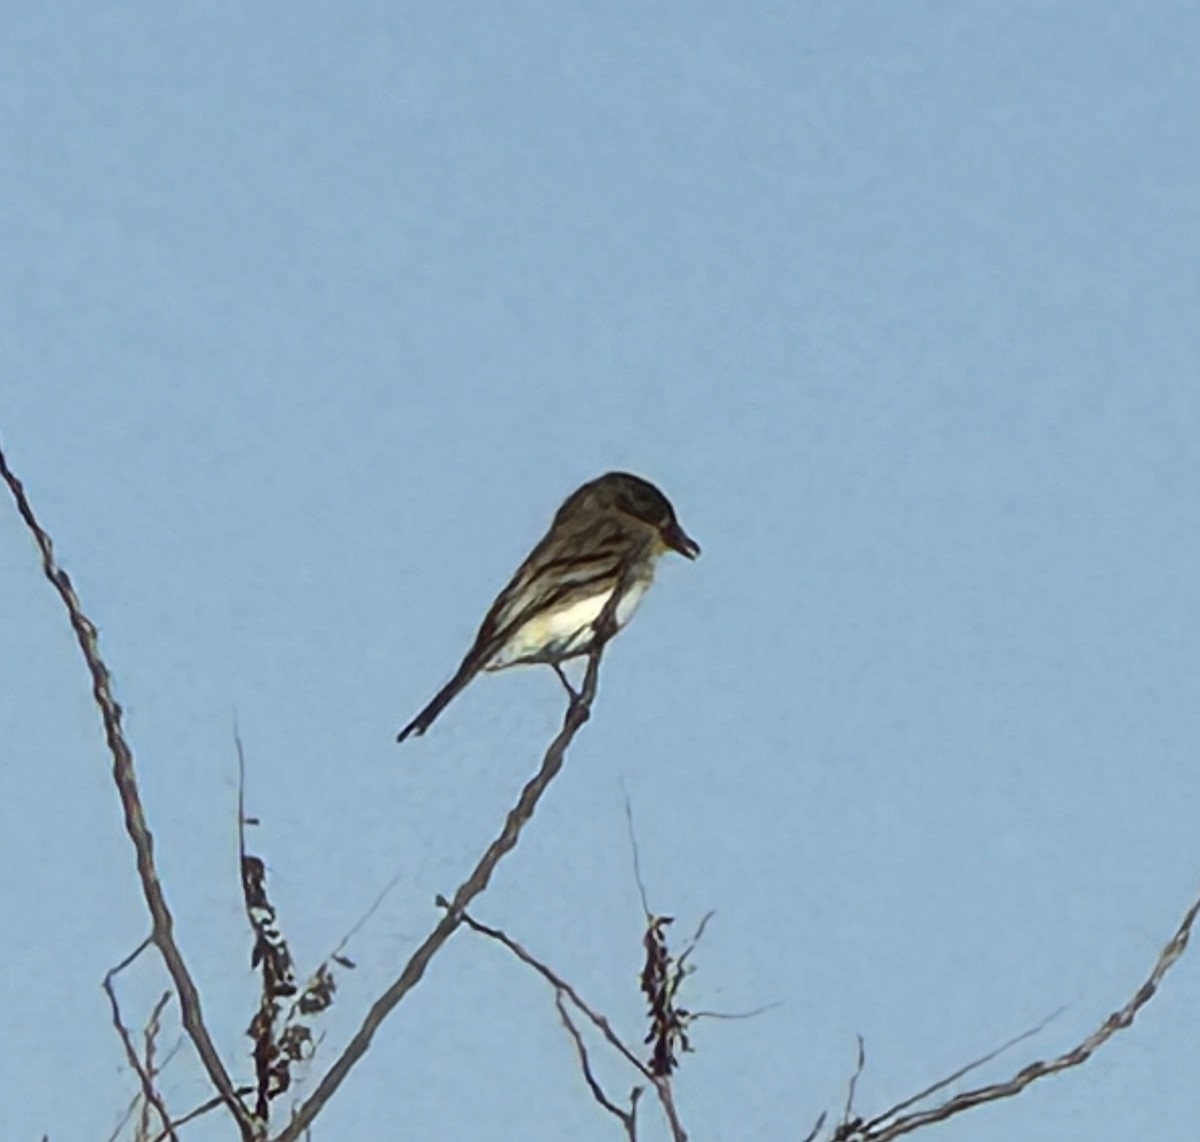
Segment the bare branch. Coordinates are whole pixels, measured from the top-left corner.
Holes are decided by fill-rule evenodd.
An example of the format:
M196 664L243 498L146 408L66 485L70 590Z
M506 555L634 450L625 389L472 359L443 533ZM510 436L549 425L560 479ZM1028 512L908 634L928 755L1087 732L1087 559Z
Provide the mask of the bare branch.
M398 977L372 1005L357 1032L318 1083L312 1094L297 1108L291 1121L276 1137L275 1142L297 1142L368 1049L376 1033L393 1010L421 980L429 964L463 922L463 912L472 901L486 889L499 863L516 845L522 832L549 786L563 766L566 752L581 727L588 721L597 692L600 663L605 645L615 631L616 606L627 585L623 576L596 622L596 637L588 658L584 680L578 692L572 690L561 729L546 750L539 771L527 782L497 837L492 841L466 880L459 886L445 914L410 957Z
M199 991L175 940L172 914L167 904L154 859L153 838L145 817L136 780L132 752L123 733L121 708L113 695L111 675L99 651L97 629L84 612L68 575L56 562L51 538L38 522L20 480L12 471L0 447L0 473L14 499L19 514L39 547L44 575L61 598L91 677L93 697L99 710L113 764L113 776L123 810L126 830L134 847L139 878L152 922L152 939L170 975L180 1002L182 1022L212 1083L237 1120L243 1139L254 1142L259 1128L238 1096L203 1019Z
M584 1001L572 985L542 961L531 954L518 942L499 929L489 927L464 912L462 921L476 932L499 942L520 960L547 980L555 990L556 1000L566 998L584 1015L588 1018L615 1050L646 1079L653 1085L661 1103L675 1142L687 1142L687 1137L674 1106L672 1090L669 1076L656 1074L640 1060L637 1056L618 1036L607 1019Z
M987 1053L965 1064L950 1074L898 1103L869 1121L860 1124L860 1128L868 1131L894 1118L902 1111L926 1099L931 1095L947 1087L961 1078L985 1065L1020 1043L1032 1038L1039 1034L1052 1022L1061 1015L1065 1008L1059 1008L1033 1027L1013 1037Z
M715 910L709 910L702 918L696 930L686 943L682 951L677 958L676 963L681 974L686 970L686 963L688 959L698 946L709 923L715 914Z
M1035 1081L1083 1064L1116 1033L1131 1026L1141 1009L1153 998L1166 975L1186 950L1194 924L1200 912L1200 895L1189 907L1176 931L1160 952L1148 977L1125 1005L1113 1013L1093 1032L1073 1048L1052 1059L1031 1063L1008 1080L961 1093L939 1106L888 1121L896 1113L894 1108L849 1136L855 1142L886 1142L935 1122L940 1122L980 1105L1016 1096Z
M173 1142L178 1142L177 1136L170 1130L171 1116L154 1084L151 1068L144 1064L135 1047L132 1036L122 1020L119 1003L113 981L116 975L130 965L151 943L148 938L134 952L105 975L103 986L109 1000L113 1025L124 1047L127 1060L138 1077L144 1102L147 1107L153 1107L159 1116L165 1135ZM155 1019L171 995L168 991L155 1008Z
M350 941L375 915L387 897L401 881L401 872L397 871L380 891L374 900L342 937L331 953L326 958L323 962L327 963L332 960L346 966L348 962L343 954Z
M156 1085L155 1081L160 1071L156 1061L157 1041L161 1028L161 1020L162 1014L171 998L171 991L164 991L153 1008L143 1031L144 1053L144 1069L152 1087ZM146 1142L150 1135L150 1116L151 1102L144 1100L137 1134L138 1142ZM164 1127L169 1126L164 1120Z
M486 925L464 912L462 916L463 922L474 931L500 943L522 962L538 973L558 992L566 996L577 1009L587 1017L615 1050L649 1082L655 1082L655 1075L618 1036L605 1016L597 1012L582 999L572 985L547 965L531 954L518 942L501 930ZM445 901L440 902L448 907Z
M142 1095L142 1090L138 1089L138 1093L133 1096L121 1117L117 1120L112 1132L105 1142L116 1142L127 1124L137 1112L139 1107L145 1107L145 1100ZM151 1075L161 1075L163 1071L167 1069L167 1065L180 1051L186 1040L182 1035L163 1058L162 1063L156 1071L152 1071ZM159 1141L168 1136L161 1130L155 1136ZM216 1106L224 1106L224 1102L217 1098ZM172 1123L172 1128L179 1123ZM139 1123L138 1129L142 1129Z
M620 1120L630 1142L636 1142L637 1135L636 1120L636 1107L642 1088L635 1087L631 1095L631 1109L627 1112L618 1107L609 1099L592 1071L588 1054L581 1034L572 1021L566 1008L563 991L555 990L555 1003L561 1020L573 1042L582 1073L595 1101L611 1114Z
M172 1129L183 1126L208 1113L225 1105L224 1100L219 1096L215 1096L173 1121L170 1125ZM239 1097L246 1097L255 1093L255 1088L251 1086L238 1087L237 1093ZM167 1142L169 1135L163 1130L152 1138L149 1142Z
M140 1108L145 1108L145 1101L140 1088L130 1101L122 1115L107 1138L105 1142L117 1142L126 1126ZM186 1040L181 1036L166 1054L156 1071L151 1072L152 1076L160 1074L179 1052ZM160 1142L168 1136L162 1129L154 1136L155 1142ZM214 1105L223 1106L223 1101L218 1096ZM170 1124L171 1129L178 1124L179 1119ZM139 1131L143 1128L139 1123Z
M856 1065L848 1084L847 1094L841 1121L838 1128L838 1133L845 1133L851 1129L854 1100L858 1081L861 1076L865 1066L865 1045L862 1035L856 1035L857 1047Z
M801 1142L815 1142L823 1127L827 1116L823 1111L818 1117L810 1131Z
M648 902L648 897L641 871L639 850L634 823L631 800L622 782L625 813L632 858L633 870L645 918L650 919L651 913Z
M131 1120L138 1109L143 1103L143 1098L140 1088L130 1101L105 1142L117 1142L121 1135L127 1123ZM159 1138L163 1138L166 1136L160 1133Z

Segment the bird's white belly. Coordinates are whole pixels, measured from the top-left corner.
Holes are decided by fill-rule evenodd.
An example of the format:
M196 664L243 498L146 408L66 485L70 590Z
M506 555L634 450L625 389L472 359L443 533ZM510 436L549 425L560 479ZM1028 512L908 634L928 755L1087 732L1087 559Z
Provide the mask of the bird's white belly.
M594 627L612 594L611 590L572 603L549 612L536 615L521 626L484 668L495 670L523 661L567 658L584 653L589 649L594 633ZM637 580L627 589L616 607L615 618L618 629L624 626L632 615L649 585L648 581Z

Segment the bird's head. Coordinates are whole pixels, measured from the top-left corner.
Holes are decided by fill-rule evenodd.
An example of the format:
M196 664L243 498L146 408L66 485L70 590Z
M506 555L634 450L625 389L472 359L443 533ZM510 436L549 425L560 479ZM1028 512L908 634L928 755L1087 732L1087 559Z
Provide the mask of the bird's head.
M701 548L680 526L671 503L655 485L637 476L622 472L610 472L586 485L598 505L618 511L653 528L664 549L670 549L690 559L695 559Z

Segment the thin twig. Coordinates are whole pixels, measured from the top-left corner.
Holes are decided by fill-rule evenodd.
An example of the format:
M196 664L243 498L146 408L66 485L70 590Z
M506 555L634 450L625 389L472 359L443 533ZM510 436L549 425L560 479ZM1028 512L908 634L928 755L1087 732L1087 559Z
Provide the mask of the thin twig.
M152 943L148 938L139 947L104 976L103 987L109 999L113 1025L123 1045L127 1060L140 1080L142 1096L146 1105L153 1107L159 1117L166 1137L173 1142L179 1142L171 1127L171 1115L156 1088L151 1074L139 1056L130 1033L122 1020L119 1003L113 981L116 975L125 969Z
M1148 977L1125 1005L1113 1013L1093 1032L1073 1048L1052 1059L1031 1063L1008 1080L961 1093L939 1106L899 1118L879 1130L871 1129L854 1136L857 1142L886 1142L932 1123L944 1121L975 1106L1016 1096L1037 1080L1083 1064L1116 1033L1131 1026L1140 1011L1156 993L1163 979L1186 950L1194 924L1200 912L1200 895L1189 907L1176 931L1160 952Z
M501 944L520 960L539 974L558 992L566 996L577 1009L588 1018L611 1046L650 1083L655 1082L655 1076L633 1051L618 1036L605 1016L596 1011L584 1001L572 985L546 964L535 957L518 942L501 930L487 925L464 912L462 916L463 922L474 931Z
M175 1128L183 1126L208 1113L225 1105L224 1100L219 1096L215 1096L172 1122L170 1127ZM244 1086L237 1089L238 1097L245 1097L254 1093L254 1086ZM166 1142L168 1135L164 1132L160 1132L149 1142Z
M822 1129L827 1116L826 1112L822 1112L818 1117L814 1125L809 1132L801 1142L814 1142Z
M856 1033L857 1047L856 1065L848 1084L847 1094L842 1117L839 1127L839 1132L843 1132L848 1129L852 1121L854 1099L858 1081L862 1074L865 1066L865 1044L862 1036Z
M635 1087L629 1112L624 1111L608 1098L592 1070L585 1043L580 1032L572 1020L566 1008L563 991L555 990L555 1002L560 1018L574 1045L582 1074L595 1101L611 1114L620 1120L630 1142L636 1142L636 1106L640 1088Z
M105 1142L116 1142L121 1136L127 1123L131 1120L138 1109L144 1105L144 1099L140 1088L128 1103L126 1108L107 1138ZM185 1040L182 1036L164 1056L162 1063L157 1072L161 1073L180 1051ZM161 1142L168 1136L161 1130L155 1137L154 1142ZM224 1105L222 1099L218 1098L214 1101L219 1107ZM180 1120L174 1120L171 1124L172 1128L178 1125Z
M336 946L319 964L303 987L299 989L284 1018L285 1025L290 1024L300 1014L307 997L311 996L316 988L325 986L325 978L331 974L330 964L334 963L345 969L353 969L356 965L343 952L351 940L376 914L386 899L403 878L398 870L379 892L373 901L341 938Z
M622 781L622 789L624 800L624 806L636 885L638 889L644 916L648 920L652 914L648 904L648 897L641 871L639 849L635 830L631 800L627 790Z
M677 968L683 973L688 959L698 946L709 923L715 914L715 909L708 911L700 921L695 932L687 941L682 951L676 959Z
M675 1142L687 1142L687 1136L674 1105L669 1075L659 1076L643 1063L615 1032L606 1017L585 1002L573 986L545 963L534 956L517 941L501 930L489 926L464 913L462 921L473 930L498 942L520 960L539 974L555 989L556 997L565 997L578 1010L591 1021L610 1045L653 1086L661 1103Z
M588 721L597 692L600 663L605 645L615 631L616 606L628 584L624 575L596 621L596 634L581 687L570 700L559 732L547 748L539 771L527 782L497 837L492 841L466 880L461 883L444 915L410 957L399 975L371 1007L341 1054L317 1084L311 1095L297 1108L290 1122L275 1138L274 1142L297 1142L367 1050L379 1028L404 997L420 982L429 964L462 923L462 915L467 906L486 889L500 861L516 846L522 830L532 817L540 800L563 766L567 749L582 726Z
M863 1124L862 1130L867 1131L877 1128L910 1107L920 1102L990 1062L1020 1043L1037 1036L1067 1009L1060 1007L1036 1025L1010 1039L992 1050L962 1066L950 1074L900 1102Z
M134 847L139 880L152 921L152 939L170 975L180 1002L182 1022L212 1083L234 1115L245 1142L253 1142L257 1133L255 1121L239 1099L204 1021L199 992L174 937L173 920L155 864L152 837L142 805L136 779L132 752L125 738L121 722L122 709L113 695L111 675L99 651L97 628L85 614L68 575L56 562L50 537L37 520L23 486L8 465L7 458L0 447L0 474L13 496L18 512L39 548L44 576L61 598L92 680L92 694L99 710L113 764L112 772L122 807L126 830Z
M402 873L398 870L379 892L374 900L343 936L331 953L327 956L325 962L331 960L338 961L350 941L376 914L388 896L402 880Z
M783 1006L782 1001L773 1001L755 1008L740 1012L726 1012L707 1010L689 1011L689 1018L694 1021L705 1019L728 1021L735 1021L752 1019Z
M156 1055L157 1039L161 1029L161 1016L172 995L171 991L165 991L152 1009L143 1032L144 1050L144 1069L153 1086L160 1071L156 1064ZM150 1104L147 1100L143 1104L141 1117L138 1127L138 1142L144 1142L150 1136Z
M107 1138L105 1142L117 1142L124 1130L125 1126L133 1117L138 1108L143 1104L143 1097L140 1089L130 1101L111 1133ZM165 1138L165 1135L161 1134L157 1137Z

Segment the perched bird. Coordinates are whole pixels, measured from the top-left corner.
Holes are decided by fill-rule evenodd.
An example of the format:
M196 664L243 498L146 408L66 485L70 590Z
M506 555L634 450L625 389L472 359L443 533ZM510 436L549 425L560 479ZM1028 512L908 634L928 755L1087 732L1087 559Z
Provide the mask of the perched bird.
M562 661L589 653L593 649L601 619L615 591L622 592L613 607L608 608L604 638L626 624L652 580L656 559L671 549L693 560L701 550L679 525L672 505L652 483L628 473L610 472L581 486L564 501L547 532L493 603L473 643L454 676L398 735L398 741L424 733L443 710L480 670L492 671L524 663L546 663L557 668Z

